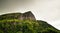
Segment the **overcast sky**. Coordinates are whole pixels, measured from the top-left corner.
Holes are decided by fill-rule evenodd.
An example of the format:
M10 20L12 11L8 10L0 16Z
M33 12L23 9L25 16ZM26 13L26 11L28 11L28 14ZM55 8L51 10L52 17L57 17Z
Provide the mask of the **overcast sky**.
M35 16L37 20L42 20L46 21L50 24L54 26L56 28L60 30L60 0L0 0L0 14L11 13L20 12L24 13L23 12L31 11Z

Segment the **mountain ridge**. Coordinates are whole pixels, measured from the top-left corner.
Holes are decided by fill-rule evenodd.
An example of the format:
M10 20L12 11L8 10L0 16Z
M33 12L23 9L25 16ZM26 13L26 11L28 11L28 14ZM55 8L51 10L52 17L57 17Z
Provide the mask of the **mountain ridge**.
M60 33L60 30L57 30L56 28L49 24L45 21L40 20L36 20L36 19L31 11L23 13L12 13L8 14L0 15L0 33Z
M36 20L36 19L31 11L27 11L29 12L21 13L12 13L0 15L0 20L5 19L7 19L2 17L12 18L15 19L13 18L23 20L25 19Z
M12 17L12 19L18 19L18 20L28 20L28 18L26 18L26 16L29 17L30 13L32 15L32 17L30 16L32 19L29 20L34 20L35 21L36 20L36 21L45 22L41 20L36 20L36 19L31 11L25 12L25 13L8 13L8 14L3 14L3 15L0 15L0 20L2 19L2 20L4 19L5 20L6 17L8 16L8 18ZM5 18L1 18L5 16L6 16ZM27 15L25 15L26 13ZM10 16L11 14L12 16ZM15 16L17 16L16 18ZM21 15L23 15L21 16ZM7 15L7 16L6 15ZM9 15L9 16L8 15ZM24 17L25 16L25 17ZM15 18L14 17L15 17ZM47 23L47 22L46 23Z

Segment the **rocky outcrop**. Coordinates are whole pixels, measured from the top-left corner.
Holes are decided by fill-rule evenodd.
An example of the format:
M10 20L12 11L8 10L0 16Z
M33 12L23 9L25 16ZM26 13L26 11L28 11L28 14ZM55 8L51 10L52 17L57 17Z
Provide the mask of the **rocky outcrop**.
M21 20L26 20L27 19L32 20L36 20L34 16L31 11L23 13L22 12L21 16L17 17Z
M32 12L30 11L23 13L12 13L8 14L0 15L0 20L7 19L15 19L24 20L28 19L29 20L36 20Z

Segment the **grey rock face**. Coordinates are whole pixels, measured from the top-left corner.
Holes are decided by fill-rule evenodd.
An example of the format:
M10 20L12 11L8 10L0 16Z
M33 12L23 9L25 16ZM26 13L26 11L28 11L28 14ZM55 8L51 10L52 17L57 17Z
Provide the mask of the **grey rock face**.
M19 15L19 19L22 20L27 20L25 19L29 20L27 19L32 20L36 20L35 17L31 11L23 13L22 13L20 17Z

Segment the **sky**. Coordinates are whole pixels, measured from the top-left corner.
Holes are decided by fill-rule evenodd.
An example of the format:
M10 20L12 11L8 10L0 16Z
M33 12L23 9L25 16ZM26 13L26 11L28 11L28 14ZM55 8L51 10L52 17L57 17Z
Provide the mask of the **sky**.
M51 24L51 25L60 30L60 0L0 0L0 15L3 14L14 13L19 12L23 13L29 11L31 11L35 16L37 20L40 20L47 21L47 23Z

